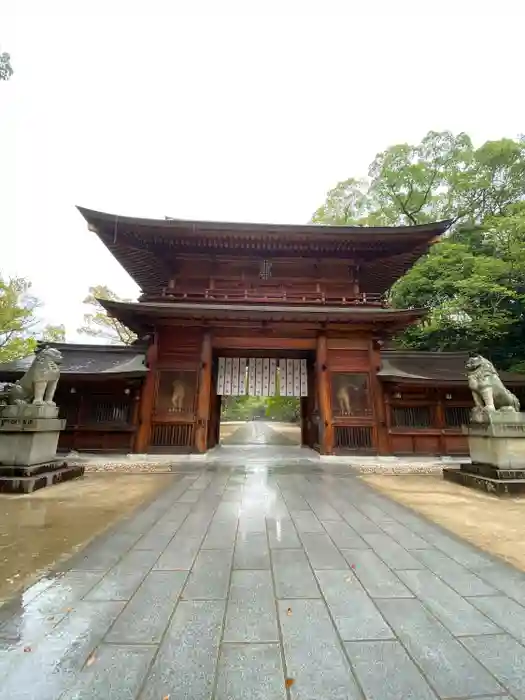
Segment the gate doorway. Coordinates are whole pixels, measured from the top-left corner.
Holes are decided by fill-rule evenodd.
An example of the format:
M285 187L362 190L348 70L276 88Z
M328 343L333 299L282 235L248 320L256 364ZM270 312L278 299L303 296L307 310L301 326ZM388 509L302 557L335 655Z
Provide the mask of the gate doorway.
M310 353L288 355L282 351L273 355L267 351L256 353L252 352L247 358L221 351L214 359L213 365L210 418L208 432L208 449L220 444L227 445L251 445L309 446L318 449L314 371L314 361Z

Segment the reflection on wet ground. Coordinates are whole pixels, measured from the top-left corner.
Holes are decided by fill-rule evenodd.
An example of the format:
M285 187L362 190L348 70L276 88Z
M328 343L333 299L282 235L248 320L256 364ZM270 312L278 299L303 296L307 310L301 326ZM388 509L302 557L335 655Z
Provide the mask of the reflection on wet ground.
M174 476L166 475L93 474L79 480L55 486L30 495L18 496L0 495L0 602L8 598L30 581L32 577L45 570L105 529L112 523L146 500L151 498L166 485L173 481Z
M227 448L216 452L209 465L195 466L192 473L179 473L157 498L73 556L61 576L27 591L25 597L0 610L0 700L175 700L321 700L383 700L492 697L525 698L525 576L384 497L347 472L338 472L298 448L253 450Z
M263 445L286 446L300 445L301 439L301 429L299 425L288 423L270 423L256 420L243 423L221 425L221 444L226 445Z

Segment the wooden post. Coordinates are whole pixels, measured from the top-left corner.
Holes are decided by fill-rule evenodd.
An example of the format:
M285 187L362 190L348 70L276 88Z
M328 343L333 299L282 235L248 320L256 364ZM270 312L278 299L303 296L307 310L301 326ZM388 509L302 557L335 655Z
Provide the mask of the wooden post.
M205 332L203 337L201 353L201 358L199 384L197 403L197 422L195 438L195 446L198 452L205 452L207 449L207 434L210 415L211 389L212 369L212 346L211 335L209 332Z
M327 355L327 341L326 334L320 334L317 339L317 352L316 361L317 383L319 401L320 417L322 432L321 441L320 445L322 454L331 454L333 451L334 433L329 379L328 374Z
M445 414L443 402L443 393L441 389L438 389L434 395L436 399L435 408L435 412L433 416L433 422L435 422L435 426L439 429L439 449L442 456L447 454L446 436L444 431L445 427Z
M377 373L381 367L380 346L376 340L371 339L369 347L370 369L371 392L374 405L374 410L376 421L377 449L378 454L389 454L389 445L388 432L385 413L385 402L383 394L383 386L377 375Z
M138 453L145 453L149 447L151 431L152 416L154 408L156 381L156 371L158 355L158 335L155 331L153 343L148 347L146 358L146 364L149 369L142 387L139 410L139 423L135 440L134 451Z

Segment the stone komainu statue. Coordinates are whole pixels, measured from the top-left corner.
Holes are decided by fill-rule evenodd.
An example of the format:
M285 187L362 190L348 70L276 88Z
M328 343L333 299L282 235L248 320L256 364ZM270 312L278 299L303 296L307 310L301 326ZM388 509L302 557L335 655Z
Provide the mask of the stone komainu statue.
M37 349L34 359L30 367L21 379L5 388L0 395L0 400L10 405L22 405L31 403L35 405L55 405L53 399L60 374L59 366L62 361L62 353L53 347L43 346Z
M488 360L480 355L474 355L468 359L465 366L470 390L471 389L475 405L473 412L473 419L479 419L484 412L497 410L513 412L520 412L520 404L518 398L504 386L493 364Z

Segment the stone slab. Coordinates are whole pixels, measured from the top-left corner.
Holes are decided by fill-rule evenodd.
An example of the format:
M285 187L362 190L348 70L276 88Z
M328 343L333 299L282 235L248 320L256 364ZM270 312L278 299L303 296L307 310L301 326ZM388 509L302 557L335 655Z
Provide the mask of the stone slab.
M192 567L200 547L202 541L202 537L192 537L186 536L179 532L170 542L158 559L154 567L155 570L185 570L189 571Z
M423 564L397 542L387 535L364 534L363 538L382 560L393 570L414 569L420 569L424 568ZM428 550L419 550L422 551L430 551Z
M292 520L282 518L267 518L269 545L271 549L284 549L301 548L302 546Z
M278 642L278 635L276 608L274 599L272 578L270 571L256 570L252 571L244 570L237 570L232 573L230 593L226 614L226 619L223 642Z
M140 689L156 650L153 646L119 646L102 644L96 650L90 659L91 663L85 666L79 674L73 687L64 694L60 696L60 700L121 700L125 698L135 698Z
M467 635L473 635L496 634L502 631L475 607L446 584L434 574L427 570L398 571L400 578L438 619L456 636Z
M282 665L280 647L276 644L223 644L218 669L217 689L214 696L215 700L232 700L232 698L248 698L252 700L286 700L285 680Z
M372 550L342 550L343 555L352 568L364 588L372 598L409 598L414 596L405 585L400 580Z
M84 598L88 600L128 600L133 596L158 557L158 553L150 550L132 550L119 561Z
M182 571L174 572L155 571L148 575L117 620L106 638L107 642L122 644L152 644L159 643L166 628L188 574Z
M503 693L503 689L482 665L471 656L467 651L437 619L416 599L410 600L378 600L377 606L412 658L416 662L430 684L437 692L440 698L452 698ZM485 635L480 638L484 641L498 638Z
M65 466L60 461L59 466L54 466L48 470L32 476L0 476L0 493L29 494L41 489L60 483L66 482L70 480L82 477L85 471L85 466Z
M182 596L185 600L194 599L210 600L217 599L223 599L227 598L233 552L230 550L201 550L197 557Z
M210 700L214 688L216 667L226 601L210 600L208 601L183 601L179 602L151 670L146 679L140 700L160 700L167 696L174 699Z
M369 545L365 541L362 536L358 535L356 531L344 522L335 522L323 521L322 524L332 540L339 549L369 549Z
M509 635L499 635L492 637L474 637L461 639L464 645L476 659L480 662L493 674L506 690L510 691L516 700L525 700L525 648Z
M419 550L413 552L413 555L425 565L429 569L459 594L463 596L484 596L497 594L497 591L478 576L446 555L444 552L436 550Z
M82 602L76 605L74 610L63 619L46 638L45 642L31 647L31 652L14 654L12 663L8 666L0 687L0 700L55 700L63 693L73 686L88 657L98 645L102 638L122 609L125 604L118 602Z
M525 644L525 608L516 602L504 596L488 596L472 598L471 603L481 611L497 625L503 630L507 632L522 644Z
M279 616L282 634L287 677L293 679L292 697L302 700L319 700L324 697L333 700L361 700L361 694L342 648L325 604L322 600L279 600ZM287 614L289 607L293 612L292 616Z
M452 468L445 468L443 471L443 476L445 480L499 496L513 496L525 493L525 479L508 479L492 478L476 474L472 474L464 470Z
M307 533L302 533L301 538L303 545L310 563L313 569L343 569L347 567L347 563L328 535L327 534Z
M319 598L320 594L318 586L314 575L303 550L290 549L290 550L278 549L272 551L272 565L274 577L276 594L277 598Z
M348 570L324 570L315 572L323 595L329 608L339 633L343 640L369 640L392 639L394 635L376 606L367 594L353 573Z
M37 419L41 418L50 419L54 419L58 418L59 412L59 406L47 404L41 405L29 404L19 405L0 405L0 425L4 419Z
M348 657L367 700L403 700L409 698L420 700L437 700L437 697L421 673L398 641L366 641L364 642L347 642L345 646Z
M236 569L270 569L270 559L267 536L266 533L252 532L245 533L239 530L235 546L233 568Z
M322 524L311 510L307 511L290 511L291 516L296 528L299 533L315 533L322 534L324 531Z

